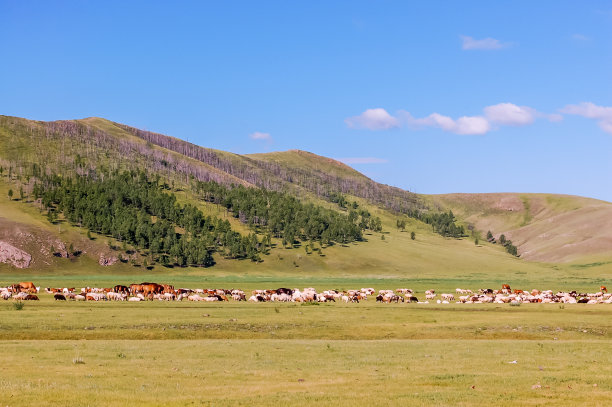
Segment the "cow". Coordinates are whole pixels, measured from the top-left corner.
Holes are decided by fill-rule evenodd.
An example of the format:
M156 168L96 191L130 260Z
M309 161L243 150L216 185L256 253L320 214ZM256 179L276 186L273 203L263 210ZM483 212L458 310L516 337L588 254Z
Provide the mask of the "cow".
M66 301L66 297L62 294L58 293L55 293L54 296L54 300Z
M600 288L601 293L602 292L606 292L606 293L608 292L607 287L602 285Z

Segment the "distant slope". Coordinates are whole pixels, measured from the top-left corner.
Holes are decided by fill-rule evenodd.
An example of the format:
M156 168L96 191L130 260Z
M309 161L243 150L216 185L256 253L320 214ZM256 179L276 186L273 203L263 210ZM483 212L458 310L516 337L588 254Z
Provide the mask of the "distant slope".
M445 208L449 208L466 222L473 225L484 234L490 229L496 238L504 233L519 249L522 259L545 262L570 262L585 258L612 257L612 203L577 196L545 194L495 193L493 194L451 194L429 196L433 201Z

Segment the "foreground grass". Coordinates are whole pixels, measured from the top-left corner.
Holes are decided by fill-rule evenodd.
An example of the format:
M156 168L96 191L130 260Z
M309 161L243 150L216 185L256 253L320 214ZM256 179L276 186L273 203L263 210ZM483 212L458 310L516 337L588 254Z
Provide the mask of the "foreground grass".
M51 296L43 294L40 302L28 302L22 311L15 311L12 301L0 302L0 339L59 339L64 340L93 339L327 339L331 340L420 339L468 339L559 340L612 339L612 306L605 304L600 305L570 304L561 307L556 304L525 304L519 307L489 304L452 304L446 305L424 304L380 304L371 300L357 304L330 303L317 305L285 304L162 302L131 303L53 302Z
M49 294L41 294L41 302L27 302L22 310L16 310L12 301L0 301L0 344L4 368L0 370L0 404L12 406L47 405L314 405L400 405L482 405L483 401L497 405L606 405L612 396L612 308L608 305L566 305L526 304L518 306L487 304L458 305L378 304L372 301L355 304L323 304L319 305L231 303L102 303L54 302Z
M605 405L612 396L612 384L609 379L612 367L611 344L606 341L574 341L562 342L442 340L331 341L327 340L172 340L161 341L2 341L3 361L8 366L27 365L27 369L1 369L0 374L0 396L7 405L109 405L311 405L318 402L327 405L396 405L408 402L412 405L482 405L483 401L497 405L560 405Z

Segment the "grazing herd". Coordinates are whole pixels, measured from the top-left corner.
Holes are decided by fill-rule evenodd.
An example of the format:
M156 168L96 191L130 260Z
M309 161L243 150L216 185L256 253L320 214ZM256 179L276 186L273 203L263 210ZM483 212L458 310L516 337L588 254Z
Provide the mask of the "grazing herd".
M454 293L437 293L432 289L424 292L424 301L419 300L415 291L407 288L392 290L376 290L372 288L364 288L352 290L326 290L319 292L313 288L297 289L282 288L263 290L254 290L248 295L241 289L197 289L179 288L166 284L144 282L139 284L117 285L111 288L84 287L78 290L74 288L45 288L45 292L52 295L56 301L124 301L135 302L151 300L168 301L220 302L227 301L270 302L333 302L356 303L374 297L376 302L387 303L449 304L454 303L468 304L493 303L499 304L544 303L559 303L612 304L612 294L602 285L597 293L580 293L576 291L560 292L546 291L534 289L530 291L516 289L512 290L508 284L503 284L500 290L488 289L480 289L474 292L468 289L457 288ZM38 294L41 290L31 282L22 282L5 287L0 287L0 297L5 300L39 300Z

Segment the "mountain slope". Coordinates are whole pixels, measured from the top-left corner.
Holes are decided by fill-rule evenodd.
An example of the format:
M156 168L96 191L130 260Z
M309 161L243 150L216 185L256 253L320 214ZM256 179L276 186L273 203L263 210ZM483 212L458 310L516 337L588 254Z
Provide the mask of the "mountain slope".
M449 208L466 222L473 225L479 230L485 233L490 230L497 240L502 233L517 245L523 259L544 262L566 262L575 261L585 257L612 256L612 203L581 197L565 195L543 194L496 193L498 194L452 194L431 196L432 200L445 208Z
M517 245L522 259L541 262L591 262L612 260L612 204L585 198L538 194L460 194L423 196L375 182L343 163L300 150L262 154L240 155L202 147L171 137L141 130L99 118L50 122L33 121L14 117L0 116L0 167L5 168L0 180L0 192L5 198L9 187L17 193L20 186L31 194L33 181L28 174L91 174L112 170L141 170L160 176L182 203L194 204L207 215L220 216L230 221L232 229L246 235L251 230L220 205L202 201L194 189L195 180L216 182L222 185L241 185L285 192L317 205L343 212L338 206L326 200L330 195L340 193L382 219L384 234L367 232L365 242L327 247L322 255L313 254L312 250L273 248L259 270L294 272L304 270L350 269L357 273L392 273L400 275L409 271L425 276L431 269L478 270L484 272L489 265L498 264L501 269L530 268L524 261L512 258L498 245L481 244L479 248L469 239L460 240L444 238L432 232L431 226L402 215L414 211L432 212L451 209L460 221L479 230L482 237L489 229L498 237L503 233ZM34 236L46 245L59 246L58 239L67 247L71 243L88 253L82 258L69 261L97 264L98 256L113 256L106 237L90 240L84 237L86 231L65 223L59 228L49 223L34 203L14 202L0 202L0 226L6 241L15 229ZM218 269L248 269L254 265L248 262L228 262L219 257ZM36 267L48 263L53 269L62 259L45 257L46 248L41 255L33 255ZM396 231L397 219L408 220L406 232L417 231L417 241L406 238L411 234ZM27 241L10 240L31 250L36 240Z

